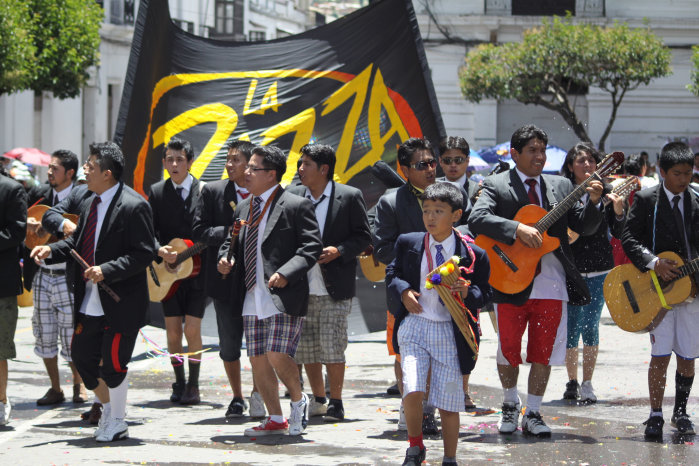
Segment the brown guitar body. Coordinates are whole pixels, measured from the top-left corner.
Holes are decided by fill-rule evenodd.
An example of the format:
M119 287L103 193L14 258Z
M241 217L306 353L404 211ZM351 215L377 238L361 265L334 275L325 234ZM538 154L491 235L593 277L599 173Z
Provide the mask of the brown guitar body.
M385 274L386 264L381 263L373 254L373 247L371 247L358 256L358 259L362 272L367 280L376 283L385 281Z
M174 293L179 285L177 282L184 279L197 276L200 270L201 264L199 256L195 256L189 258L174 266L163 261L159 263L152 261L152 270L147 270L149 295L151 301L160 302L169 299ZM191 241L178 238L174 238L168 244L179 254L181 254L193 246ZM159 286L155 281L152 273L156 274Z
M506 294L516 294L526 289L532 282L535 276L537 265L544 255L557 249L560 245L560 239L549 235L545 231L542 235L543 241L542 246L536 249L527 247L518 238L511 246L480 234L474 242L486 251L490 261L491 272L489 282L494 289ZM514 220L527 225L534 225L547 214L546 210L533 204L522 207L515 216Z
M631 332L647 332L656 327L664 317L668 310L662 307L661 301L652 280L650 272L641 272L632 264L625 264L615 267L607 276L604 283L604 297L613 320L621 329ZM689 275L669 283L662 289L666 302L670 306L684 302L696 292L693 281ZM660 258L675 260L679 266L683 265L683 260L676 253L668 251L658 254Z
M34 247L52 243L58 240L56 237L47 232L42 227L35 233L27 230L27 234L25 239L25 243L28 249L33 249ZM39 204L30 207L27 212L27 218L33 218L40 223L43 216L51 207L43 204ZM76 224L78 223L79 215L64 213L63 217Z

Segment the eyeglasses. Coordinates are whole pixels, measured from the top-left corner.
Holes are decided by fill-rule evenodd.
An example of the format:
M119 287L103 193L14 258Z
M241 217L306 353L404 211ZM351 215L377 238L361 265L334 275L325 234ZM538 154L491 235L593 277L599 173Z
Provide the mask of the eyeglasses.
M275 170L277 169L271 168L259 168L249 164L247 164L245 168L248 170L253 171L268 171Z
M432 159L428 161L421 161L410 165L410 168L417 169L415 170L422 171L426 170L429 168L435 168L438 162L434 159Z
M448 158L442 158L441 160L444 164L449 165L453 163L459 165L463 163L467 160L467 157L458 157L450 158L446 157Z

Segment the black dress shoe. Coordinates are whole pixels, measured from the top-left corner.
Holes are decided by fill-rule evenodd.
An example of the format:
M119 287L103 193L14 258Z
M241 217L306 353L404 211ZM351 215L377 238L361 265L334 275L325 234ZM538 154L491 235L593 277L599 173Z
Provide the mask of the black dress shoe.
M170 397L170 401L174 403L180 402L184 393L185 389L185 382L176 382L172 384L172 393Z
M679 434L688 435L695 435L695 430L694 425L689 417L686 413L678 412L672 414L671 425L676 428Z
M648 420L643 423L646 425L644 435L646 439L653 440L662 439L663 435L663 431L664 419L660 416L651 416Z
M182 396L180 400L180 404L185 405L198 405L200 402L200 395L198 385L194 385L188 383Z

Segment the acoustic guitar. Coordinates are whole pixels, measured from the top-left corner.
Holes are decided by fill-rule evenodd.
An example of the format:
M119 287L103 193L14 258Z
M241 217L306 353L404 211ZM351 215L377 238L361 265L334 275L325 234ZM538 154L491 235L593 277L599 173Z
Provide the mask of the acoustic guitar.
M518 238L510 245L495 240L483 234L477 236L475 243L486 251L490 261L491 273L489 282L494 289L506 294L516 294L526 289L534 280L537 264L544 255L557 249L560 245L560 238L548 236L547 230L553 225L586 193L586 189L593 180L601 181L605 177L617 169L624 162L624 154L620 152L614 152L606 157L599 165L597 170L586 180L575 188L567 197L548 212L541 207L531 204L520 208L513 220L534 227L541 234L543 241L539 248L529 248Z
M625 201L630 195L630 194L641 189L641 183L637 176L634 175L626 178L620 183L612 189L611 193L619 195ZM569 228L568 231L569 244L573 244L578 239L580 235ZM613 201L608 198L603 196L602 201L603 205L606 206Z
M164 261L160 263L154 260L149 267L148 278L148 285L150 300L156 302L166 301L172 297L179 286L179 281L197 276L201 269L201 259L198 254L208 246L203 243L194 243L190 240L186 239L175 238L168 243L178 254L177 258L173 264L169 264Z
M612 318L619 327L626 331L643 333L651 330L658 326L668 311L662 304L651 276L650 271L643 273L632 264L624 264L614 268L607 276L604 282L604 297ZM699 272L699 257L685 264L678 254L668 251L658 254L658 257L676 261L681 272L678 277L670 281L664 281L658 277L658 281L668 306L681 303L696 295L696 285L690 275Z
M385 274L386 264L379 261L373 253L373 246L370 246L358 256L358 259L362 272L367 280L376 283L383 282L385 278Z
M55 242L59 239L42 228L39 228L36 232L30 231L28 228L25 240L25 244L30 250L37 246L39 246ZM28 208L27 215L28 218L33 218L40 223L44 215L51 207L43 204L37 204ZM62 217L76 224L78 224L79 216L74 214L64 213Z

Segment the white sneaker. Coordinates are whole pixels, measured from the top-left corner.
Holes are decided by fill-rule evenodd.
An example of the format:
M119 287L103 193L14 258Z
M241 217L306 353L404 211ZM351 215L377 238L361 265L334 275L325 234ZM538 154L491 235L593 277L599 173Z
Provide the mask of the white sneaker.
M10 420L11 406L10 401L8 396L5 403L0 402L0 425L4 425L8 424Z
M320 416L324 416L327 412L327 404L319 403L314 398L310 401L309 410L309 417Z
M266 416L266 411L265 407L264 402L259 392L253 392L249 400L249 416L252 418L262 418Z
M98 426L94 433L94 437L97 438L101 436L102 436L107 424L110 417L109 415L105 415L103 411L103 413L98 420Z
M300 435L306 429L308 421L308 415L309 401L307 395L302 392L302 398L298 403L296 407L294 407L294 403L291 403L291 412L288 420L289 424L289 435Z
M517 430L521 406L521 400L517 402L504 402L502 406L502 412L501 417L498 423L498 429L501 434L509 434L513 433Z
M592 386L591 381L583 381L583 382L580 388L580 401L589 404L596 403L597 399Z
M407 431L407 424L405 416L403 404L401 403L399 411L399 420L397 426L397 430L400 431Z
M118 440L127 439L129 436L127 423L122 419L118 419L110 417L99 436L95 437L97 442L110 442Z
M537 437L551 437L551 430L544 422L539 412L530 412L522 418L522 430L524 434L533 435Z

